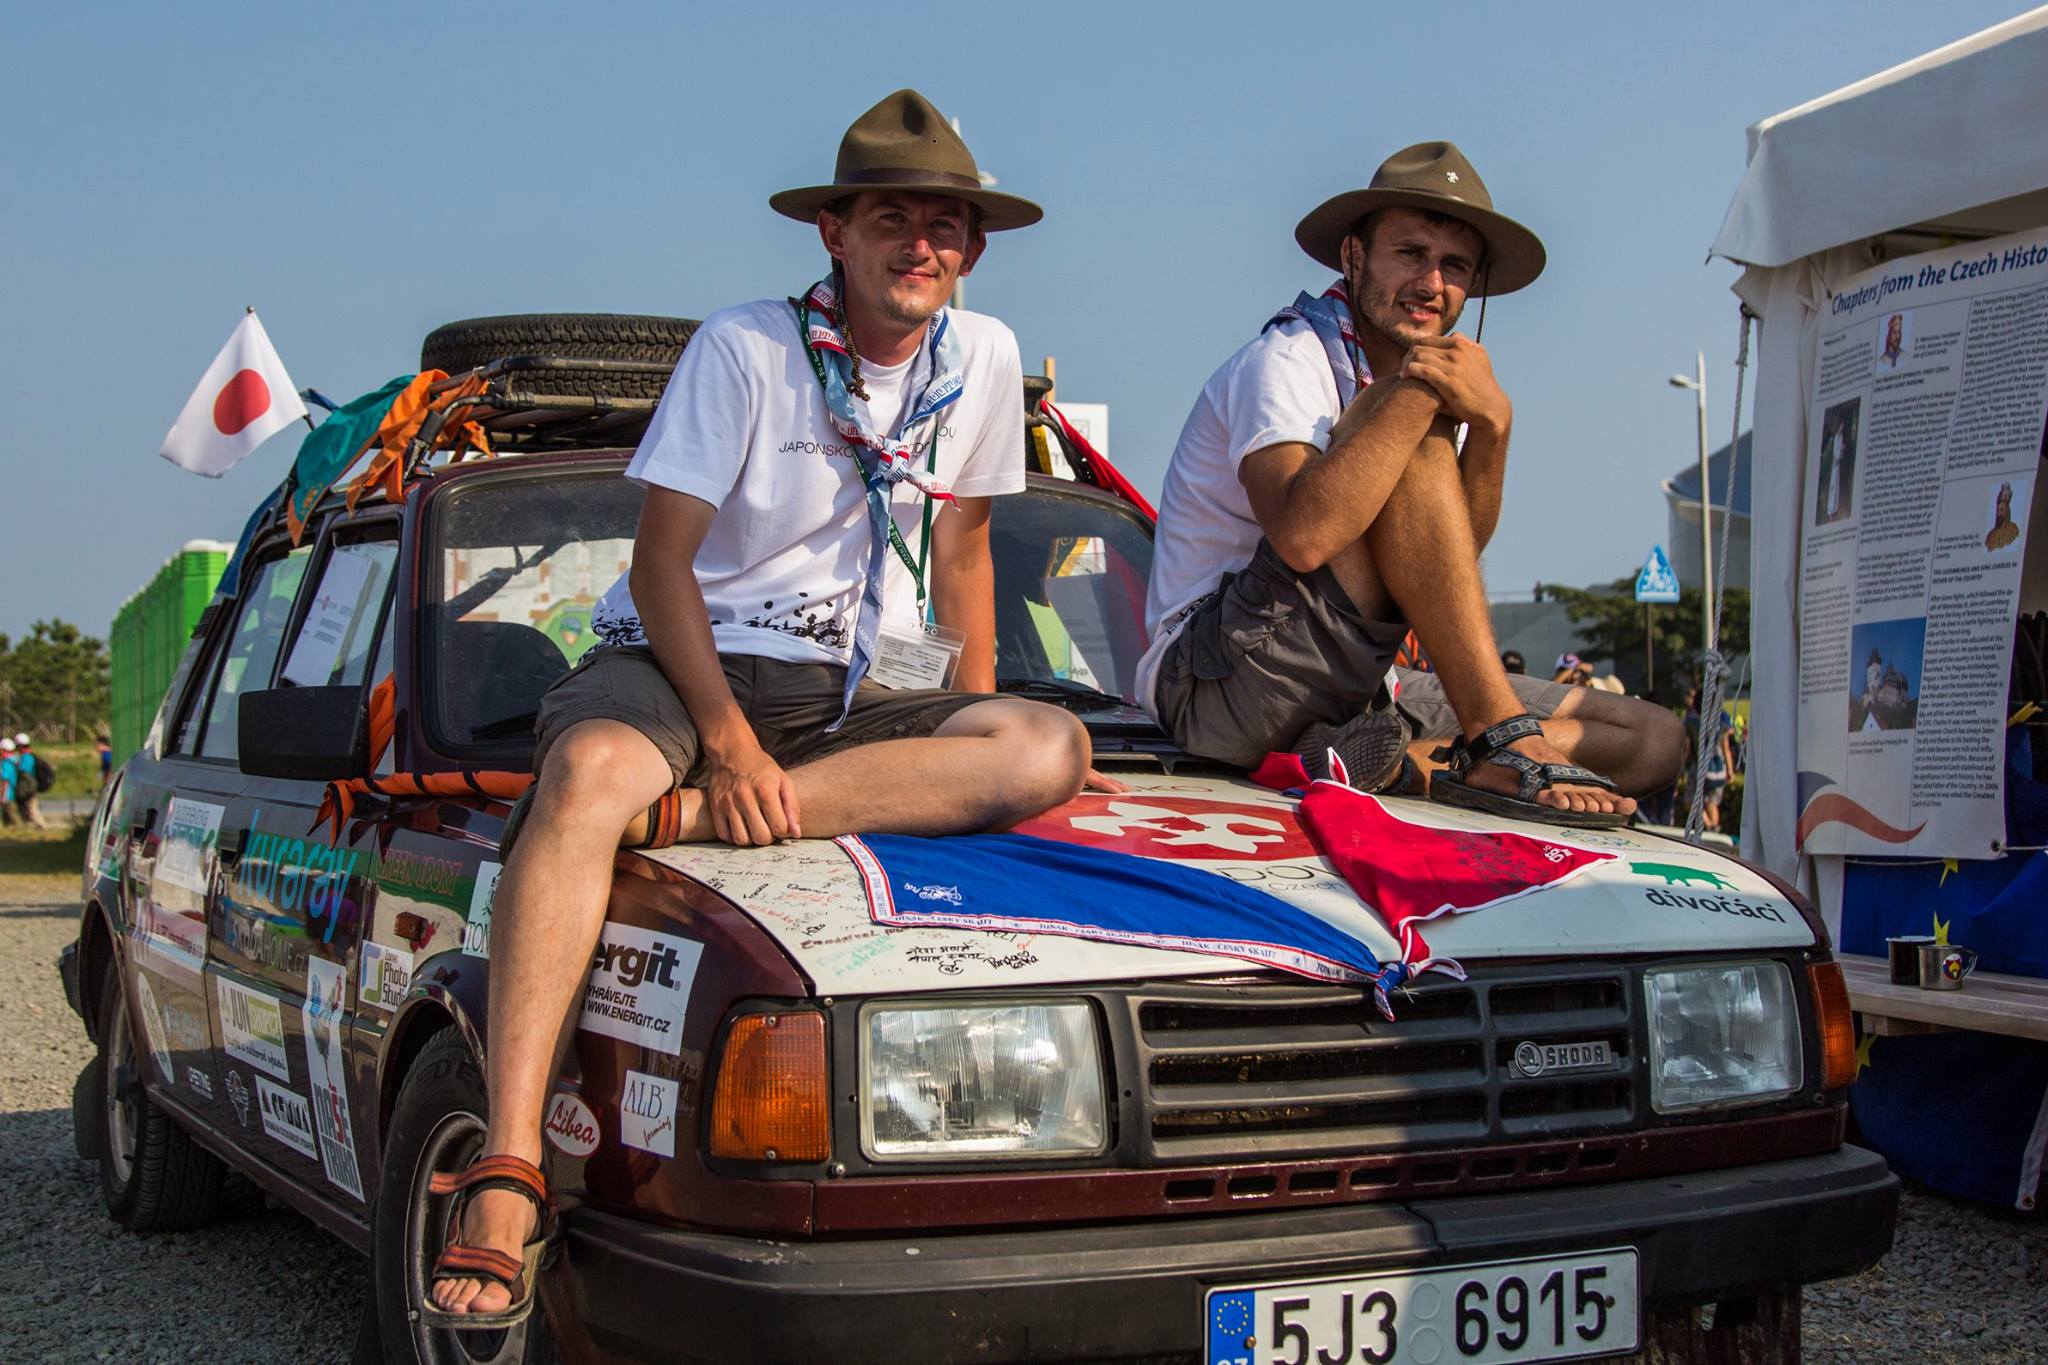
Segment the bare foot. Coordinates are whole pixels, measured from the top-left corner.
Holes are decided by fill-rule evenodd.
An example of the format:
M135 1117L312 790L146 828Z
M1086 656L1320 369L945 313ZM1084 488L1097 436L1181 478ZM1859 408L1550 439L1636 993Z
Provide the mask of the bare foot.
M531 1238L537 1214L530 1200L508 1190L490 1189L473 1194L465 1206L459 1237L462 1246L500 1251L520 1260L524 1243ZM493 1281L462 1277L434 1279L431 1295L435 1305L446 1312L498 1312L510 1306L511 1290Z
M1571 812L1633 814L1636 808L1635 800L1604 788L1582 784L1561 783L1539 791L1532 799L1539 805ZM1501 763L1479 762L1470 768L1464 778L1469 787L1502 795L1519 796L1520 770ZM1570 763L1569 759L1542 735L1530 735L1506 747L1538 763Z

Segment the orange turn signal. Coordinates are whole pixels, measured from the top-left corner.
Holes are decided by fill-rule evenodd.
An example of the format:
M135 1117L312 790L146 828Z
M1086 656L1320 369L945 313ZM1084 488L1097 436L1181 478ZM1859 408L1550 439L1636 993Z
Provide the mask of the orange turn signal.
M1855 1023L1843 972L1838 962L1810 963L1809 973L1821 1043L1821 1088L1831 1090L1846 1087L1854 1081L1857 1069Z
M710 1148L712 1156L746 1161L821 1162L829 1156L829 1112L824 1017L814 1011L742 1015L734 1021L724 1045L711 1112Z

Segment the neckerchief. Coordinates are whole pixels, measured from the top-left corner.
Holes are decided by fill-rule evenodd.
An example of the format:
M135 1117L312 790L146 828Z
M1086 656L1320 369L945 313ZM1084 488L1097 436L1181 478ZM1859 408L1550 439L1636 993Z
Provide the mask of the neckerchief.
M826 730L835 733L843 723L853 697L874 656L882 617L882 589L888 555L892 546L917 578L922 572L903 544L891 510L893 486L906 481L931 499L950 500L952 494L930 471L919 468L912 448L926 436L935 466L939 415L962 395L964 354L943 308L932 318L906 379L904 412L893 439L876 432L866 404L849 390L853 362L844 338L833 322L838 301L829 281L819 281L800 300L792 299L802 342L820 384L832 425L849 444L864 484L871 531L869 564L846 677L841 714Z
M1302 320L1309 324L1326 351L1338 391L1340 412L1348 405L1359 390L1373 381L1372 373L1355 330L1344 282L1339 278L1318 298L1301 292L1293 304L1279 311L1261 330L1268 330L1288 320Z

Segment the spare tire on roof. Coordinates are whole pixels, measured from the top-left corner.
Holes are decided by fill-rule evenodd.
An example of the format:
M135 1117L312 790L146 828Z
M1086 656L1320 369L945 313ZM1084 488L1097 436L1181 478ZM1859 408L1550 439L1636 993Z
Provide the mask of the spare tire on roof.
M427 336L422 346L421 369L438 369L454 374L515 356L542 356L558 360L623 361L660 365L661 372L640 374L598 370L553 369L517 379L518 386L535 392L659 399L670 372L699 324L696 320L660 316L561 313L494 316L456 321L441 326Z

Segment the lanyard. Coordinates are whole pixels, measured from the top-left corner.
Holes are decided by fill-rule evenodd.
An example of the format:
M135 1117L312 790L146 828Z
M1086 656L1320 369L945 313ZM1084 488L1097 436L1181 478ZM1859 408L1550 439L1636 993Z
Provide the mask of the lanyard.
M925 495L919 555L914 560L896 523L893 508L893 484L885 484L882 489L887 513L887 535L889 544L912 577L916 596L919 625L928 624L925 568L929 561L933 516L933 499ZM807 297L797 303L799 327L807 357L823 392L828 387L823 363L810 339L810 309ZM928 471L935 472L940 438L941 424L934 422L927 464ZM906 393L906 405L912 400ZM856 468L860 459L856 454Z

